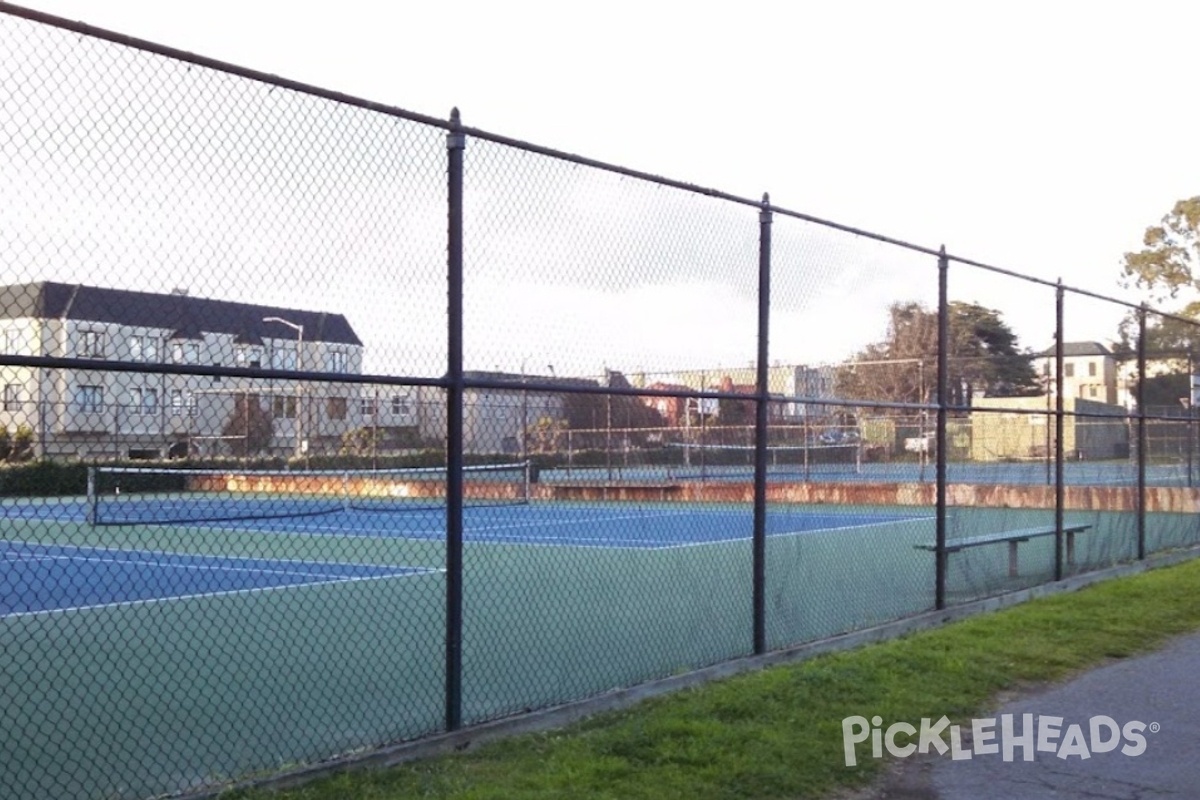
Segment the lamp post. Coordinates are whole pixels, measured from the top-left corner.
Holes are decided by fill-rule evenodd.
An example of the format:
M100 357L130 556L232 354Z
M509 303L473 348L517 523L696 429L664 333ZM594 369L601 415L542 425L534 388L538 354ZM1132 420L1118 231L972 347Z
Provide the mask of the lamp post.
M297 379L296 384L297 402L295 424L295 457L300 458L303 454L303 409L304 403L302 383ZM302 352L303 344L304 326L276 316L263 317L263 323L277 323L288 327L297 332L295 369L298 373L303 370Z
M525 387L527 380L526 367L527 359L523 358L521 365L521 378L522 388L521 392L520 421L521 428L520 432L521 456L521 461L524 462L528 460L528 393Z
M549 449L556 454L558 450L558 419L560 414L551 408L554 395L546 391L543 396L541 417L548 420L549 430L542 446ZM557 377L553 364L546 364L548 374L552 381L556 381Z
M607 480L610 484L613 478L612 453L612 395L607 392L605 396L606 406L605 439L605 457ZM605 388L612 389L612 375L605 362L604 368L605 382Z

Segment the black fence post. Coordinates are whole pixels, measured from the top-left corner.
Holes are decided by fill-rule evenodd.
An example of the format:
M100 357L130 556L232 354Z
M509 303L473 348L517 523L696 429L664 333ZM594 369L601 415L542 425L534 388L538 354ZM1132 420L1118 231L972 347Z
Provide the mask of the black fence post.
M1056 581L1063 580L1063 540L1065 481L1064 462L1065 397L1062 389L1064 377L1064 342L1065 290L1060 277L1056 287L1055 368L1055 432L1054 441L1055 545L1055 561L1054 572Z
M448 303L446 407L447 467L446 570L445 727L451 731L460 727L462 690L463 566L463 359L463 164L465 137L456 108L451 111L450 130L447 136L448 176L448 252L447 273Z
M757 401L756 406L753 535L753 646L755 654L762 654L767 650L765 610L766 604L765 566L767 447L767 427L769 407L769 330L772 214L768 195L764 193L760 213L760 234L758 299Z
M1137 519L1137 560L1145 560L1146 484L1147 436L1146 423L1145 393L1146 373L1146 326L1147 306L1143 302L1138 310L1137 371L1138 379L1136 396L1137 412L1137 448L1138 452L1137 473L1138 514Z
M947 439L948 410L949 320L948 280L949 263L944 245L940 248L938 264L937 394L936 441L936 496L935 607L940 610L946 607L947 554L946 549Z

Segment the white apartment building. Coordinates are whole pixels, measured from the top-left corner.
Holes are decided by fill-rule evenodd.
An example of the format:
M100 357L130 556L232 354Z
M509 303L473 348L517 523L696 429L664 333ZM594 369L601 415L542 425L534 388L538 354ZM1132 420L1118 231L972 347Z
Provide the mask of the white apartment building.
M333 382L222 376L164 374L138 369L138 365L163 364L239 367L339 374L362 374L362 343L344 315L191 297L183 293L163 294L48 282L0 286L0 385L4 386L0 422L12 432L24 424L34 431L35 455L101 458L150 458L185 454L214 455L229 452L231 418L239 401L254 398L272 423L268 454L337 450L345 432L358 427L416 427L418 407L405 389ZM53 367L15 364L4 356L94 360L95 366Z
M1063 378L1062 393L1064 397L1070 397L1113 405L1118 404L1118 389L1117 360L1109 349L1100 343L1094 342L1064 342L1063 347ZM1055 348L1051 347L1040 354L1041 358L1036 371L1054 394L1052 383L1055 377Z

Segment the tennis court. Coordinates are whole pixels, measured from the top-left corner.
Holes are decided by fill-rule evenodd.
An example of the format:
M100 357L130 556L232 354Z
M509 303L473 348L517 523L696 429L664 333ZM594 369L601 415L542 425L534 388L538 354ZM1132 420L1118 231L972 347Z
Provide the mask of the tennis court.
M375 492L375 484L343 475L315 484L276 483L193 480L140 488L126 476L120 492L106 492L103 480L88 497L9 500L0 505L0 638L13 655L0 667L0 685L43 687L42 691L4 696L16 718L43 721L6 754L5 788L40 786L48 797L140 796L163 786L201 786L213 772L240 774L264 768L263 752L294 760L425 735L441 728L444 713L446 516L441 499L420 490L428 481L405 480L403 491ZM468 479L464 525L463 714L470 723L559 703L749 654L751 650L753 504L724 502L538 499L519 479L498 487L494 467L485 480ZM766 519L767 637L772 648L894 619L931 608L935 559L913 546L935 535L930 507L769 504ZM1006 588L1002 549L951 561L952 580L965 590ZM954 508L950 534L1046 521L1049 511ZM1084 562L1125 555L1105 542L1128 540L1129 519L1092 513L1098 531L1080 545ZM1044 541L1024 554L1028 583L1045 580L1052 552ZM67 773L53 767L78 752L89 752L88 770L70 771L77 785L39 783ZM260 713L267 707L291 709L287 715Z
M316 584L391 578L426 573L429 569L368 565L193 555L167 552L53 545L14 541L0 541L0 561L3 565L4 594L0 595L0 615L38 613L96 608L102 606L259 591Z
M556 502L532 501L494 506L470 506L465 509L463 536L468 543L605 548L662 549L747 540L752 536L746 506L671 502L658 503ZM151 526L171 534L176 527L266 535L329 537L334 540L375 539L401 539L440 543L445 539L445 510L433 507L414 508L406 513L352 509L313 514L298 511L293 517L281 513L281 499L223 499L219 508L206 499L207 507L194 508L186 498L160 499L150 497L124 503L136 518L168 511L177 516L185 510L196 518L190 521L126 523L105 523L106 527ZM782 505L769 507L765 527L768 536L783 536L875 526L934 517L924 511L898 513L846 510L818 510ZM5 515L8 519L47 520L86 525L88 504L81 500L8 504ZM266 562L246 564L246 571L287 572ZM236 515L235 519L220 519L221 515ZM324 566L316 564L313 571L320 573ZM207 520L205 513L219 518Z

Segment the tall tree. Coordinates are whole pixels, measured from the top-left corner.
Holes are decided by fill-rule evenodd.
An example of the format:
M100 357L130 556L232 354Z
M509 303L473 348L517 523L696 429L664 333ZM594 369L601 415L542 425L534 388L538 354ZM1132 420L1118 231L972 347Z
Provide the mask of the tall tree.
M1195 295L1200 292L1200 274L1197 270L1200 265L1200 196L1177 201L1171 211L1162 218L1160 224L1148 227L1143 236L1143 250L1125 254L1123 273L1127 286L1135 286L1149 291L1156 302L1179 298L1181 292L1195 300Z
M567 419L567 426L572 429L637 428L663 427L666 423L661 414L655 409L642 402L638 397L629 395L611 395L564 393L564 412ZM628 389L633 388L621 372L608 370L603 384L610 388Z
M937 363L937 313L916 302L894 303L889 309L889 323L886 338L866 347L837 372L838 393L843 397L888 402L927 403L936 399ZM949 399L952 404L969 406L970 398L979 391L990 396L1015 396L1038 394L1040 388L1032 362L1032 354L1019 349L1017 336L1001 318L1000 312L973 303L951 302L949 308Z
M1178 317L1148 314L1146 328L1146 351L1151 357L1177 354L1184 356L1189 352L1200 356L1200 322L1192 322ZM1118 339L1112 348L1116 354L1128 356L1136 352L1138 335L1138 312L1130 311L1118 326ZM1190 316L1200 311L1196 304L1189 304L1180 312L1180 316Z
M1147 403L1167 405L1190 392L1188 370L1195 371L1200 350L1200 204L1200 196L1178 200L1158 225L1148 227L1143 235L1143 249L1125 254L1123 273L1125 286L1145 289L1157 304L1173 302L1176 306L1175 317L1149 313L1146 322L1145 351L1158 361L1175 356L1169 372L1147 381ZM1114 350L1127 358L1137 351L1139 328L1137 311L1130 311L1120 324ZM1157 393L1152 403L1151 392Z

